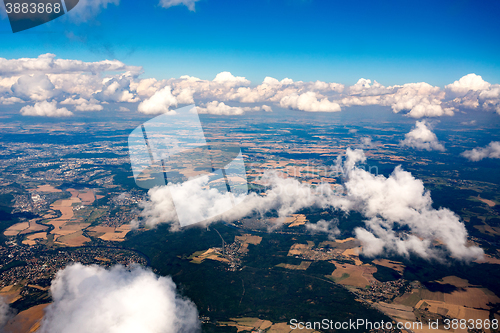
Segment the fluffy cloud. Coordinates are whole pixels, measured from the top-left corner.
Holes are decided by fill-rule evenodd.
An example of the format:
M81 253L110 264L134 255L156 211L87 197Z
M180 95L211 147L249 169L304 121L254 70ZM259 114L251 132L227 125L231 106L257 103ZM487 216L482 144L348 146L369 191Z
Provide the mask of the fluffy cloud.
M230 72L222 72L218 74L217 74L213 81L214 82L224 85L228 87L240 86L244 85L248 85L251 83L246 78L232 75Z
M372 84L371 80L362 78L354 85L349 87L349 92L354 95L366 96L383 95L394 91L394 87L385 87L376 81Z
M80 264L76 264L59 271L53 281L50 289L53 301L47 308L40 330L41 333L61 333L66 332L79 333L93 332L98 333L139 332L150 333L157 332L172 333L183 332L188 333L201 331L196 308L192 302L178 295L173 281L168 277L158 277L152 272L137 266L130 269L120 266L115 266L108 270L97 266L84 266Z
M500 158L500 142L498 141L491 141L487 146L478 148L475 148L464 152L460 155L472 161L479 161L485 158Z
M75 108L76 111L103 111L103 106L99 105L97 100L93 99L89 101L88 101L82 98L80 98L76 100L69 98L61 102L61 104L76 105Z
M409 133L405 134L405 139L400 142L401 145L422 150L432 151L431 150L445 151L444 145L438 142L437 136L433 133L428 125L425 121L416 121L415 127Z
M202 114L207 113L205 114L228 115L241 115L246 112L253 111L260 111L262 110L268 112L272 112L272 108L266 105L251 107L235 107L229 106L222 102L213 101L208 103L203 107L197 107L198 113Z
M121 62L116 60L107 60L96 62L84 62L79 60L61 59L56 59L56 55L48 53L41 55L37 58L28 58L10 59L0 58L0 75L7 76L33 74L38 72L48 74L58 74L81 73L85 72L90 73L101 73L107 71L126 71L138 74L142 71L142 67L128 66ZM79 3L75 9L82 6L82 0Z
M399 167L388 177L374 175L355 165L366 160L362 151L347 149L345 160L337 159L337 170L342 170L345 180L343 193L335 192L327 183L314 187L291 178L281 178L275 173L266 173L259 181L268 188L264 196L252 192L245 197L243 201L232 209L214 218L206 219L205 224L217 220L234 221L247 216L258 215L263 216L267 213L273 211L283 218L306 207L316 207L322 209L334 209L347 213L353 210L364 214L366 227L355 229L356 236L363 244L363 250L366 255L371 256L387 253L396 253L407 256L411 253L427 258L441 258L445 252L458 259L469 260L480 258L483 253L481 249L467 244L467 233L465 227L456 214L446 208L434 209L429 191L425 189L422 181L416 179L408 172ZM229 194L215 193L218 191L204 191L205 182L200 181L178 184L176 191L172 192L166 187L153 188L148 192L150 200L143 203L142 217L149 227L161 223L170 223L175 226L177 222L176 214L187 215L192 214L197 217L206 216L207 210L228 206ZM324 221L317 225L310 225L306 228L316 232L326 232L333 237L337 233L335 221L328 223ZM190 203L184 207L175 207L171 199L179 194L182 200ZM441 250L438 243L444 244Z
M200 0L160 0L159 5L164 8L168 8L174 6L180 5L184 5L191 11L195 11L195 3Z
M172 94L171 87L167 86L153 94L150 98L145 100L139 104L138 109L139 112L147 114L154 114L167 113L171 111L170 108L177 106L178 102L176 98Z
M46 101L36 103L34 106L26 106L21 109L20 112L23 116L35 116L58 117L66 117L71 116L74 114L66 108L57 108L57 102L55 101L50 102Z
M49 79L47 75L43 74L36 74L34 75L28 75L20 77L17 81L11 88L12 91L15 96L27 100L40 101L49 99L56 95L55 87Z
M481 257L484 253L480 248L467 245L467 231L457 215L446 208L434 209L429 191L425 190L423 182L414 178L409 172L404 171L401 167L397 167L388 178L381 175L377 176L355 166L357 162L363 162L366 158L361 150L348 150L345 164L347 179L344 185L346 190L347 196L354 204L355 210L360 211L367 219L365 223L367 228L356 228L356 236L363 244L363 253L370 256L377 255L387 252L393 252L402 255L416 254L424 258L440 258L439 249L432 245L436 241L442 242L446 248L453 257L468 260L473 260Z
M106 9L109 3L110 4L118 5L120 1L118 0L79 0L78 5L67 14L70 20L78 23L87 21L93 18L99 14L103 8Z
M123 76L118 78L113 78L104 80L104 85L101 91L97 92L94 96L97 100L111 102L127 102L131 103L140 101L130 91L130 80Z
M300 95L294 94L287 96L283 97L280 102L280 106L287 108L311 112L337 112L341 111L341 107L338 103L332 102L325 98L318 100L318 95L314 92L307 92Z
M0 104L7 105L11 105L17 103L24 103L24 101L16 97L0 97Z
M445 96L445 93L438 88L440 87L434 87L426 83L422 82L420 83L411 83L400 86L395 86L397 89L395 93L387 96L383 99L383 104L390 105L394 112L397 113L403 110L408 110L408 116L415 118L430 117L436 117L444 115L448 115L452 116L454 113L451 108L442 108L442 100Z
M475 91L488 89L491 84L483 80L481 76L471 73L448 85L444 87L455 93L460 94L464 94L470 91Z
M2 329L6 324L13 314L13 312L9 305L3 297L0 297L0 332L4 331Z
M338 223L339 223L338 219L334 220L328 221L323 220L317 221L319 222L313 223L307 222L305 225L306 229L313 233L325 233L327 234L329 239L333 240L338 236L342 233L341 232L338 227Z

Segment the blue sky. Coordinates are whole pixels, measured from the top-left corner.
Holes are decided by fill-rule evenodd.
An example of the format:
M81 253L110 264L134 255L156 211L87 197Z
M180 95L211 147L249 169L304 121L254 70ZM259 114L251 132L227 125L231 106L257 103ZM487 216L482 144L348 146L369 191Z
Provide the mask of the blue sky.
M500 1L379 1L258 0L248 1L226 0L201 0L195 3L195 12L182 5L166 8L159 7L158 0L121 0L119 5L110 4L86 22L75 22L75 18L63 17L45 25L23 32L12 34L7 18L0 19L0 58L35 57L43 53L55 53L58 57L94 61L114 58L131 65L144 66L144 77L167 78L189 75L210 79L223 70L259 83L266 76L308 81L319 80L352 84L362 77L378 81L385 85L424 81L434 85L443 86L469 73L475 73L492 83L500 83L500 26Z

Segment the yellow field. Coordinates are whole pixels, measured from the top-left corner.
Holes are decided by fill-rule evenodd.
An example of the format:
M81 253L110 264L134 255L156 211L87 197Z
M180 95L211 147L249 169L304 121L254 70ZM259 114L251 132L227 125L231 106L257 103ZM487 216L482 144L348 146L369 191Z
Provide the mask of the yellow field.
M401 262L393 261L385 259L375 259L377 260L373 260L373 263L378 265L390 268L394 270L395 270L401 274L405 273L404 272L405 267Z
M47 238L47 236L46 232L42 232L40 233L32 234L26 237L26 239L22 241L23 244L33 246L31 245L36 245L36 239L42 239L46 240Z
M14 318L10 320L4 328L5 333L28 333L35 332L39 327L44 315L44 310L49 304L41 304L43 305L38 305L17 314Z
M494 207L496 205L496 201L495 203L494 201L482 198L478 195L476 198L480 201L486 204L490 207Z
M30 189L31 191L46 192L50 193L63 192L59 189L57 189L52 186L53 185L40 185L35 189Z
M335 282L344 285L355 286L353 287L363 288L369 285L371 281L375 280L372 275L378 270L375 267L368 265L359 266L347 264L341 264L333 262L336 267L335 271L331 275Z
M303 261L298 265L287 264L281 263L276 266L292 270L307 270L311 264L313 262L309 261Z
M84 236L82 231L80 230L75 232L61 236L56 239L56 243L61 243L70 246L81 246L85 244L86 242L90 241L90 239Z
M262 237L248 234L245 234L241 236L236 236L235 239L241 241L242 243L246 243L256 245L260 244L261 240L262 242Z
M22 285L11 285L3 287L0 291L0 297L3 297L8 304L12 303L21 298L20 293L23 287Z
M130 225L126 224L116 228L112 227L98 226L87 229L87 232L93 237L97 237L103 240L110 241L123 241L126 235L131 229Z
M22 222L13 225L7 229L4 233L5 236L16 236L21 232L24 230L29 228L29 222Z
M308 244L293 244L290 249L288 253L288 256L300 255L305 253L309 250L314 246L314 243L311 242L310 244L308 241Z
M355 247L357 248L346 249L342 254L345 256L350 258L355 261L355 265L360 266L363 264L361 260L359 260L359 253L361 253L362 249L361 247Z

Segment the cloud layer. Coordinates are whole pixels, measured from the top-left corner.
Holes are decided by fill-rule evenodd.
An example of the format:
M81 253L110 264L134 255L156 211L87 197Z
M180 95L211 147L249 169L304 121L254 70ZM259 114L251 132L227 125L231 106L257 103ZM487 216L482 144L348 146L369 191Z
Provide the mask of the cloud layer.
M25 102L57 101L62 102L68 99L78 100L85 99L86 103L74 104L72 111L97 111L101 109L96 105L110 103L139 103L139 111L148 114L164 113L179 105L197 104L202 112L218 115L238 115L257 110L270 111L275 105L286 109L310 112L339 112L355 105L376 105L390 107L393 112L417 119L428 117L453 116L458 109L478 109L500 113L500 85L487 83L478 75L471 73L441 89L424 82L409 83L401 85L384 86L376 81L362 78L353 86L345 86L339 83L318 81L313 82L295 81L289 78L280 80L267 76L260 84L254 85L244 77L225 72L218 73L212 81L190 76L160 80L154 78L140 79L141 67L127 65L117 60L105 60L97 62L86 62L68 59L59 59L53 54L43 54L36 58L0 59L0 103L10 105ZM161 0L160 5L166 7L182 5L194 10L195 0ZM109 4L118 4L116 0L87 0L82 7L81 3L76 7L101 8Z
M370 256L394 253L407 256L412 253L425 258L442 258L445 252L456 258L467 260L479 259L483 253L481 249L467 244L467 232L464 225L456 214L446 208L434 209L429 191L425 189L423 183L398 166L389 177L374 175L356 165L365 161L364 153L360 150L347 149L345 159L338 158L336 170L342 170L345 179L343 193L336 192L327 184L312 186L292 178L282 178L276 173L266 173L259 181L268 188L264 196L251 192L239 205L217 217L204 221L208 223L218 220L232 221L253 215L262 215L274 211L283 218L304 208L315 207L322 209L333 209L347 213L357 211L363 214L366 226L355 230L356 236L363 244L363 253ZM208 210L219 207L227 207L230 200L228 193L224 194L203 190L204 184L201 180L197 186L190 182L177 185L176 191L171 192L168 187L156 187L149 191L150 200L143 204L142 216L146 224L152 227L160 223L170 223L177 226L177 214L199 216ZM336 225L328 225L323 222L314 226L308 225L309 230L326 232L331 236L336 234ZM174 195L183 195L176 202L181 201L190 202L184 207L175 207L171 200ZM440 243L443 249L436 245Z
M40 329L40 333L61 333L65 332L80 333L88 332L101 333L134 333L138 332L151 333L188 333L201 331L196 308L192 302L178 295L173 281L168 277L158 277L152 272L138 266L128 269L122 266L115 266L108 270L97 266L84 266L80 264L76 264L59 271L52 283L50 291L54 302L48 306Z

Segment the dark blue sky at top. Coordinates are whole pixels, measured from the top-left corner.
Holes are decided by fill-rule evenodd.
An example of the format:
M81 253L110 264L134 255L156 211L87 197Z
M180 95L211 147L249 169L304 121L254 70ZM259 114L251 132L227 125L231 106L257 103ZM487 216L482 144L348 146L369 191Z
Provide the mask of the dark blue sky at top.
M94 61L109 59L117 59L131 65L144 66L144 77L168 78L189 75L210 79L223 70L259 83L266 76L308 81L320 80L352 84L362 77L378 81L385 85L422 81L441 86L452 82L469 73L475 73L492 83L500 83L500 1L391 1L245 0L202 0L196 3L196 12L189 11L184 5L165 9L158 6L158 0L122 0L118 6L110 5L89 21L76 23L66 16L45 25L13 35L7 19L0 20L0 58L35 57L43 53L55 53L58 57Z

